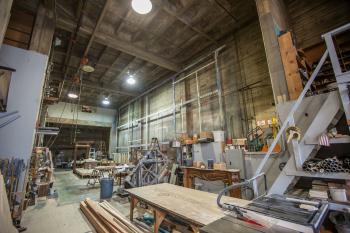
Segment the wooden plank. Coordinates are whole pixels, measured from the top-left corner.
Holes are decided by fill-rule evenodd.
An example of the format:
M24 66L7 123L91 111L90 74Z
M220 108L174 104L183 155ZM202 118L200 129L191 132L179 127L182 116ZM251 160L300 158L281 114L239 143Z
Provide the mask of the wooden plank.
M84 214L88 219L94 227L98 233L109 233L109 232L106 227L102 224L101 224L97 218L87 206L85 202L84 201L80 203L80 208Z
M18 232L12 223L11 214L8 201L3 177L0 172L0 211L1 215L0 220L1 231L8 233L16 233Z
M200 226L206 225L219 219L225 216L222 210L216 204L217 194L205 192L164 183L165 184L160 184L130 189L126 191L140 200L173 215ZM237 205L243 207L250 203L250 201L224 196L222 199L223 202Z
M286 33L278 37L278 41L280 49L281 57L284 69L285 76L290 99L292 100L296 100L299 96L303 89L302 81L300 76L298 63L297 60L297 51L293 43L291 31Z
M1 47L4 37L5 33L7 28L11 13L10 14L13 0L3 0L5 1L0 1L0 45Z

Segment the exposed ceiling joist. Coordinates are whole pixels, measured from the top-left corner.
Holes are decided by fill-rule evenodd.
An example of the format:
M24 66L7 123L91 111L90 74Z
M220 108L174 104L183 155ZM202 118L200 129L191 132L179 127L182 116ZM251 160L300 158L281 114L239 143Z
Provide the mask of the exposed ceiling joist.
M106 92L117 95L134 96L136 96L140 93L134 93L134 92L118 90L105 87L106 86L95 84L97 83L86 80L83 80L82 87L84 88L96 90L103 91L101 92ZM65 83L69 85L73 84L72 81L68 80L65 80ZM54 80L56 80L54 79L61 81L62 79L54 77L51 78Z
M97 31L98 31L102 21L106 13L108 8L111 1L112 0L105 0L105 4L104 5L101 13L99 17L91 35L88 43L84 51L83 56L84 57L86 57L88 54L89 50L91 46Z
M169 70L178 71L182 68L178 64L161 57L153 53L139 47L133 44L116 38L116 37L99 32L96 32L95 37L95 41L99 43L115 49L149 62L160 66ZM71 20L61 17L57 19L57 27L58 27L64 30L73 31L75 27L75 23ZM88 36L94 33L92 29L83 25L81 26L79 31L81 36Z
M190 28L201 36L207 39L213 43L217 44L217 41L215 40L210 36L198 28L192 25L192 24L181 17L179 16L184 12L176 13L175 11L171 10L172 8L165 7L161 8L170 15L174 17L180 21L188 27ZM160 3L163 5L164 5L164 3ZM170 4L169 1L168 4Z
M130 67L137 59L135 56L134 58L130 60L130 61L125 67L118 75L117 77L116 77L112 80L111 81L112 84L114 84L119 80L125 75L126 75L130 68Z
M113 62L101 76L100 75L99 81L100 81L105 77L108 72L110 72L115 65L118 61L118 59L121 53L119 52Z

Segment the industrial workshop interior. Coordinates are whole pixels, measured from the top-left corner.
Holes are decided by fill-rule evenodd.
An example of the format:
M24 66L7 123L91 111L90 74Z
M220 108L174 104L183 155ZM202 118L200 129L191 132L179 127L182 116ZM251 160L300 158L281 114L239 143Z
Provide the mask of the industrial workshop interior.
M350 0L320 0L316 1L294 0L0 0L0 233L192 233L252 233L265 232L346 233L350 230Z

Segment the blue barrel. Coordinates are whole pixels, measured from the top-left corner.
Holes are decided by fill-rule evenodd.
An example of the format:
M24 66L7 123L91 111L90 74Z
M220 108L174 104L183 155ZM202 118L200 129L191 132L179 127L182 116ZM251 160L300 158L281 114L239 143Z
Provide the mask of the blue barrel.
M114 180L111 178L101 178L100 181L100 199L110 199L112 197L113 191L113 184Z

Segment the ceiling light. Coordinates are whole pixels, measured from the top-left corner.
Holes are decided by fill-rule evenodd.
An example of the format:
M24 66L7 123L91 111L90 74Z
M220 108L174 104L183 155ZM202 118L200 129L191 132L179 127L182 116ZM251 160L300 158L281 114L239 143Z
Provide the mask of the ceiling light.
M133 85L137 82L136 81L133 77L134 76L129 76L127 80L126 80L129 85Z
M89 73L94 72L95 69L93 69L95 68L89 65L83 65L82 68L83 71Z
M105 97L103 101L102 99L102 104L107 105L111 104L110 103L109 99L106 97L106 99Z
M68 93L68 97L73 99L77 99L78 97L78 95L74 93Z
M132 0L132 7L137 13L141 14L145 14L149 13L152 9L152 4L150 0Z

